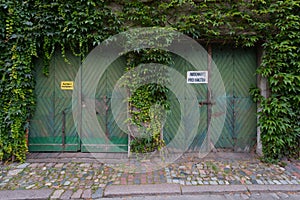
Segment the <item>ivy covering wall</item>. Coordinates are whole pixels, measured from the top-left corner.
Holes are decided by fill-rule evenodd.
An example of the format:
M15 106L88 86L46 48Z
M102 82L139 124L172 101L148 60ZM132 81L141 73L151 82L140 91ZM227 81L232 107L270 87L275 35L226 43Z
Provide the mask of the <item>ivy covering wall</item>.
M261 96L259 88L252 88L250 92L259 104L259 124L261 130L264 158L268 161L275 161L284 157L299 157L300 116L300 0L285 0L281 1L269 0L236 1L204 0L111 0L71 0L67 1L53 0L29 0L25 1L9 0L1 0L0 7L0 138L0 160L16 160L21 162L25 160L27 150L26 139L26 130L34 110L35 103L34 86L34 68L35 58L43 59L45 64L44 74L48 75L47 65L54 51L60 49L64 57L66 49L70 50L76 55L83 57L95 46L110 36L133 27L171 27L195 39L207 42L218 41L224 43L233 43L238 46L261 46L264 52L261 64L256 73L267 78L270 90L270 96Z

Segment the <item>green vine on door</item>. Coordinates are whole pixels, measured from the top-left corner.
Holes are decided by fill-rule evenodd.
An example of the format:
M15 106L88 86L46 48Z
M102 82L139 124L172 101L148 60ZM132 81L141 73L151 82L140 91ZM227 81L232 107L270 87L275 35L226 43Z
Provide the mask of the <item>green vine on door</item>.
M128 103L129 117L127 121L131 139L130 150L136 153L144 153L162 149L165 144L162 134L163 134L163 129L164 115L169 109L169 101L167 97L168 90L167 86L169 81L167 68L163 66L171 64L172 60L170 53L156 49L148 49L137 52L132 52L127 54L127 72L131 72L129 75L124 77L122 81L122 86L126 88L128 92ZM149 67L154 65L154 68Z

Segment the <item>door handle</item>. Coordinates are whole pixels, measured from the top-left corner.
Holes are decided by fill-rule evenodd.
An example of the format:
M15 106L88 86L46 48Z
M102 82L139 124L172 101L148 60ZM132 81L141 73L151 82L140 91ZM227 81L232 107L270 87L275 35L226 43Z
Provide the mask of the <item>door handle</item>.
M203 101L199 102L200 107L201 106L206 105L214 105L217 103L210 101Z

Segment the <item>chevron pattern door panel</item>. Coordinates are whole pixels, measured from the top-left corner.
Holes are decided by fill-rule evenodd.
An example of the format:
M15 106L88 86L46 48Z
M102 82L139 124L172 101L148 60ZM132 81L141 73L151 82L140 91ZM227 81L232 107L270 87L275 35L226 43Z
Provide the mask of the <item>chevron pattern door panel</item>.
M249 94L249 89L252 85L256 85L256 78L255 74L256 66L256 54L255 49L251 48L244 49L240 48L234 48L226 46L215 46L213 50L213 58L221 74L225 86L227 106L225 123L220 137L216 145L217 148L230 148L239 151L247 152L254 145L256 138L256 104L252 102L251 98Z
M234 123L236 138L235 151L249 151L256 141L256 109L256 104L252 100L249 94L249 88L254 85L256 85L256 76L255 72L257 63L256 62L256 54L255 49L235 49L234 54L235 61L234 66L234 92L235 102Z
M188 92L187 87L191 87L193 88L192 92L195 93L198 102L206 101L207 95L207 84L188 84L186 81L187 71L194 71L198 70L194 68L191 63L184 59L178 56L174 56L174 65L171 67L182 75L184 82L178 83L177 84L178 80L172 80L171 82L176 83L176 89L181 92L177 98L171 90L168 96L170 103L170 110L168 113L166 121L163 132L166 144L170 143L179 132L178 132L180 125L180 121L183 120L184 128L182 136L189 137L195 137L193 138L182 138L182 140L175 140L178 142L177 147L184 147L189 146L189 149L181 149L184 150L189 150L194 151L199 150L206 136L207 124L207 111L206 106L198 107L197 110L200 116L199 123L196 127L190 126L190 121L195 119L189 119L188 116L184 116L185 114L181 112L181 106L186 114L193 112L196 108L185 105L181 105L180 106L180 102L184 104L184 102L190 103L191 99L186 99L189 95ZM190 61L198 58L196 57L200 55L190 55L189 60ZM197 134L193 136L190 133L196 129ZM186 140L192 143L190 144L185 144Z
M235 133L234 130L234 115L233 117L234 109L234 101L233 94L234 86L233 81L234 77L233 68L234 63L233 52L229 49L231 48L222 47L218 46L218 47L212 49L212 56L215 63L220 73L224 83L226 94L226 103L227 105L226 110L226 114L225 123L221 134L218 141L215 146L215 147L220 148L233 148L234 146Z
M43 65L41 61L36 63L36 89L35 89L37 100L36 110L34 116L30 121L29 144L29 151L76 151L80 149L80 145L79 136L76 130L72 114L72 90L61 90L61 81L74 81L80 65L80 59L68 54L67 55L69 62L67 64L61 56L60 52L56 52L51 61L49 68L49 76L45 76L43 73Z
M36 107L35 112L33 117L30 121L29 138L29 151L40 151L53 150L54 121L55 111L54 98L55 100L54 87L55 82L54 77L55 77L54 70L55 72L54 60L51 61L49 68L49 76L47 77L43 75L43 61L38 61L36 64L36 73L35 71L36 81L35 91L36 97Z
M122 57L112 63L106 70L100 79L96 90L95 103L96 114L99 125L102 131L101 134L99 131L95 131L94 127L88 126L85 122L87 113L83 110L82 115L82 122L85 127L81 135L81 142L82 140L81 149L82 152L127 152L128 148L128 135L120 129L112 113L111 107L111 103L112 93L117 82L121 78L124 73L125 67L125 59ZM88 90L90 88L86 88L83 90ZM83 82L88 80L82 80ZM83 91L83 97L85 92ZM88 75L85 77L89 77Z

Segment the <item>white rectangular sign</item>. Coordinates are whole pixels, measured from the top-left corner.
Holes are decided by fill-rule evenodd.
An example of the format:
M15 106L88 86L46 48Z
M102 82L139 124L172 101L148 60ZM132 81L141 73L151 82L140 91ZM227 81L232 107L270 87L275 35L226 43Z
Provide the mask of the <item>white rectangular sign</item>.
M194 84L203 83L208 83L208 71L187 71L187 83L196 83Z

